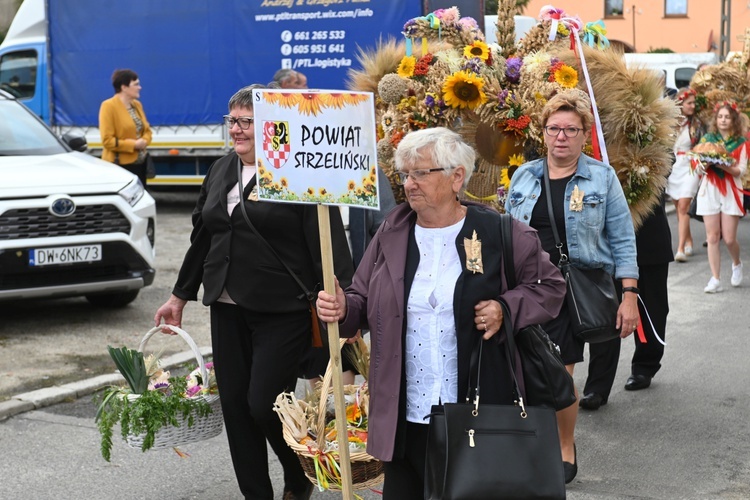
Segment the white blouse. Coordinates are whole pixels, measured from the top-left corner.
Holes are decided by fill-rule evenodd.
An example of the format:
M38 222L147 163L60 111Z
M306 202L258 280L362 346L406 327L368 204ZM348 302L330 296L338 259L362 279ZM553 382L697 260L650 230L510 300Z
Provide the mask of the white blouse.
M431 228L415 227L415 238L421 255L407 302L406 323L405 371L406 377L406 419L411 422L426 424L430 420L423 418L429 414L432 405L457 401L457 344L453 302L456 283L462 271L461 264L456 246L456 239L464 223L463 219L452 226L441 228Z

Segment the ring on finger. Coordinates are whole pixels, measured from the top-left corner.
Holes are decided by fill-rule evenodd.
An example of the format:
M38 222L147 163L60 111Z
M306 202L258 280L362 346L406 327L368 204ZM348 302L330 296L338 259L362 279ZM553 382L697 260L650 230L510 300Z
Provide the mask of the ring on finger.
M484 316L481 316L481 321L484 325L486 323L485 318Z

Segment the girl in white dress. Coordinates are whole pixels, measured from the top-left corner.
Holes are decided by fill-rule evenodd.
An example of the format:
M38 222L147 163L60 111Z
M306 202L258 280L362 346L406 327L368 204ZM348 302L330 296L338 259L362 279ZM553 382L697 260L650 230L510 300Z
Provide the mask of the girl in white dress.
M699 175L692 170L689 158L685 156L698 141L706 130L695 112L696 91L688 88L682 88L674 98L681 109L681 117L674 148L675 161L668 179L666 193L674 201L678 220L678 243L675 261L684 263L693 253L693 242L690 229L690 218L687 213L691 202L697 191L700 180Z
M723 101L716 104L709 132L702 138L701 142L709 142L723 145L727 152L734 161L730 166L714 163L703 162L702 167L705 173L701 181L697 197L697 214L703 216L706 230L708 246L708 258L712 276L704 289L705 293L714 293L722 291L720 276L721 257L719 243L723 239L732 259L732 267L731 286L738 287L742 280L742 264L740 258L740 248L736 237L740 217L744 216L741 179L747 168L748 158L746 136L747 128L740 114L737 104L731 101Z

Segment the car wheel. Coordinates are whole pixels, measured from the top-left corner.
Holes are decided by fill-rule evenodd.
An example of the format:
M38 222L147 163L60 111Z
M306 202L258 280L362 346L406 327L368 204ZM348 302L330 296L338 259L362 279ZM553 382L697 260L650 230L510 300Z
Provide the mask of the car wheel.
M135 300L140 290L131 291L118 293L100 294L86 295L86 299L93 305L98 307L115 308L123 307L129 304Z

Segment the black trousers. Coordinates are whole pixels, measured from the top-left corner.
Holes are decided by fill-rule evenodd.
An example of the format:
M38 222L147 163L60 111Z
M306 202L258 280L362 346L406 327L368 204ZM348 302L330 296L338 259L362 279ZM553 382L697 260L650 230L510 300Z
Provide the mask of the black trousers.
M138 177L145 188L147 185L147 170L146 161L139 163L135 163L123 165L120 165L121 168L125 169L134 174Z
M282 435L282 424L272 408L278 394L285 391L293 391L296 385L299 360L303 352L309 347L311 340L309 312L274 314L253 313L236 305L217 303L211 306L211 329L214 365L229 445L236 477L245 499L270 500L274 498L269 472L266 439L277 455L284 471L285 490L304 491L308 483L296 455L286 444Z
M620 355L621 339L617 338L611 341L589 345L590 359L587 379L584 389L584 394L597 393L608 399L614 382ZM639 285L640 295L644 302L655 327L664 341L668 306L667 285L668 263L658 265L639 267ZM660 368L660 361L664 352L664 346L656 340L648 320L639 301L640 322L643 326L647 341L644 345L638 339L637 331L633 334L636 344L631 370L633 374L641 374L653 377ZM616 284L619 292L619 283Z
M621 346L621 339L618 337L607 342L593 343L588 344L590 357L588 368L588 373L583 394L597 393L607 400L610 393L616 376ZM620 280L614 280L616 293L620 296L622 295L622 286Z
M667 283L669 263L659 265L647 266L640 266L640 272L641 276L639 280L640 295L644 302L654 326L661 339L666 341L665 337L667 317L669 310ZM641 304L639 302L640 319L647 343L640 342L637 333L633 335L635 344L635 351L632 359L631 370L632 374L653 377L659 370L661 366L660 362L664 354L664 346L656 338Z
M621 346L621 340L619 337L609 341L597 343L589 344L589 349L590 359L588 367L588 374L584 389L584 394L597 393L607 400L611 391L616 375Z
M384 473L383 500L416 500L424 498L424 479L428 429L429 425L407 422L405 426L405 449L404 456L399 458L394 457L392 461L384 463Z

